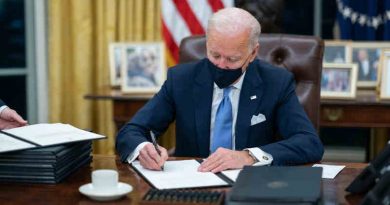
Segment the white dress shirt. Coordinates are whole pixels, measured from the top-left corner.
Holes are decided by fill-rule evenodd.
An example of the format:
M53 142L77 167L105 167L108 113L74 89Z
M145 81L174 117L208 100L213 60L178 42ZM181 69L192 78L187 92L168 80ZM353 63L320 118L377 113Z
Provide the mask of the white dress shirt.
M2 112L2 111L8 107L9 106L4 105L0 107L0 117Z
M232 149L235 150L235 131L237 116L238 109L239 99L244 77L246 73L244 73L237 82L232 85L232 89L229 95L232 105L233 122L232 133ZM215 122L215 118L218 107L223 98L223 89L221 89L214 83L213 97L212 104L211 114L210 129L210 148L213 136L213 130ZM257 159L257 162L253 166L267 165L271 164L273 159L271 155L265 152L257 147L244 149L249 151L251 155ZM128 163L130 163L135 160L138 156L140 151L144 146L151 142L143 142L137 146L135 150L129 155L127 159Z

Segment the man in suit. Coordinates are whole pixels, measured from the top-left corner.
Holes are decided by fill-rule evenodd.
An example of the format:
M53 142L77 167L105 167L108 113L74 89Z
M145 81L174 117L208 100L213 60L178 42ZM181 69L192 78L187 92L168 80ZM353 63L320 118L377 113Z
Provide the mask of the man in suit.
M207 38L207 58L197 62L178 65L168 70L167 79L160 90L120 131L117 136L116 147L122 160L130 162L137 158L143 167L156 170L160 170L168 156L165 148L159 147L161 154L159 154L150 142L150 130L158 136L162 134L172 122L176 119L176 143L175 156L182 156L208 158L199 166L199 171L208 171L217 172L228 169L241 168L245 165L289 165L302 164L321 160L323 153L323 147L313 126L299 102L295 93L294 76L287 70L275 67L255 58L259 48L258 37L260 33L260 25L254 17L244 10L236 8L226 8L215 13L208 23ZM277 142L274 137L278 132L283 139Z
M25 121L22 117L17 114L17 112L5 105L5 104L0 98L0 130L18 127L27 125L27 121Z
M359 68L358 77L358 81L371 81L375 80L375 76L374 73L376 72L374 68L374 63L370 60L369 56L368 51L367 49L359 49L357 53L357 59Z

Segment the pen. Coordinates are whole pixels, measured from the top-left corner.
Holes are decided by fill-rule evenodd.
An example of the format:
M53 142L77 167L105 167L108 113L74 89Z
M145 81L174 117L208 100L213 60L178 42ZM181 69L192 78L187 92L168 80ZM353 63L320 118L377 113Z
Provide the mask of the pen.
M158 154L161 156L161 152L159 148L158 147L154 133L151 131L150 130L150 134L151 136L152 142ZM164 170L164 166L161 166L161 170Z

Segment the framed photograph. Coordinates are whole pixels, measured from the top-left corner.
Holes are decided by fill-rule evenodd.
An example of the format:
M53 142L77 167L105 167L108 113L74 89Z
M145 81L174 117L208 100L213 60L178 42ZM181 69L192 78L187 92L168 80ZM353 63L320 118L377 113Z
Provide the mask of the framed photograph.
M390 49L386 50L383 50L382 52L380 64L380 99L384 99L389 100L390 98Z
M323 67L321 83L321 99L354 99L356 96L357 69L357 64L334 64L326 63Z
M378 84L378 76L379 70L378 72L380 57L382 50L386 48L390 48L390 43L366 42L360 42L351 44L352 48L352 62L358 64L358 76L357 87L370 87L375 88Z
M352 60L350 54L351 56L351 41L325 41L325 46L323 59L323 63L351 63Z
M110 83L112 87L119 87L121 84L121 72L123 64L123 59L124 55L123 44L119 43L111 43L109 46L109 54L110 74Z
M121 88L122 92L127 93L134 93L141 94L156 93L161 87L163 83L166 78L166 70L164 54L164 50L163 43L129 43L124 46L124 51L125 55L124 64L122 68L122 84Z

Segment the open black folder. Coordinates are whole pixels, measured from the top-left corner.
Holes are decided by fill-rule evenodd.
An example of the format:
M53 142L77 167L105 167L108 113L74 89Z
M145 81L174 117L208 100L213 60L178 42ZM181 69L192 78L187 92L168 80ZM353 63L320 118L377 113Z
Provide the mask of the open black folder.
M53 124L38 124L25 126L6 130L0 130L0 153L21 150L44 147L69 143L74 142L90 140L106 138L105 136L99 135L94 133L79 129L68 124L55 123Z
M322 168L318 167L271 167L267 166L257 167L255 166L251 167L247 166L241 171L234 185L228 198L228 205L235 205L256 204L260 205L265 204L271 204L282 205L289 204L312 205L320 203L321 195L321 182Z

